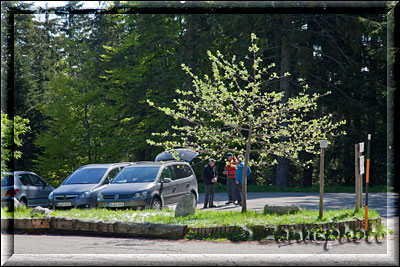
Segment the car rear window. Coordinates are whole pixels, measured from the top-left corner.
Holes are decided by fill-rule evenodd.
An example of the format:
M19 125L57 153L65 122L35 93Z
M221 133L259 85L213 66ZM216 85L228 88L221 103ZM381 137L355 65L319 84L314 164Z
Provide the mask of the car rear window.
M5 175L5 176L1 178L1 186L12 186L14 183L14 176L12 175Z
M28 174L21 174L19 175L18 176L18 177L23 185L28 186L32 185L32 181L30 179Z
M174 165L174 169L175 173L177 179L179 179L187 177L185 172L184 165L182 164L178 164L180 165Z
M133 167L125 168L113 179L112 184L134 183L146 183L153 182L156 180L160 167L161 166L137 166Z
M45 186L46 184L42 179L35 175L30 174L30 177L34 186Z
M193 173L191 167L187 165L184 165L184 169L186 177L188 177L192 175L193 175Z
M79 169L74 172L64 183L65 184L96 184L100 182L100 181L107 169L105 168L82 168L84 169Z

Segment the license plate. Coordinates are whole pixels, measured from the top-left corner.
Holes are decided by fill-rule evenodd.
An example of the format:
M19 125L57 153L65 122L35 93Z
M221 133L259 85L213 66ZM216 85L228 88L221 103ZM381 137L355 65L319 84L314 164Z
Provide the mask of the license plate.
M110 202L109 205L109 207L123 207L124 206L124 202Z
M72 203L70 202L61 202L57 203L57 206L60 207L67 207L72 206Z

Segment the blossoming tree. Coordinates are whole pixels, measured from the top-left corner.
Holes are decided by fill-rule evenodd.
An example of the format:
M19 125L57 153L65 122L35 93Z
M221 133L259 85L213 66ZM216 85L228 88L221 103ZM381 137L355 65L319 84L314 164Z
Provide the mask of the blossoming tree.
M149 105L178 120L183 120L188 122L182 125L173 125L171 130L161 133L152 133L162 141L147 140L148 144L164 147L165 151L180 147L189 147L200 153L201 157L210 157L223 158L226 152L233 152L239 154L244 154L245 160L243 175L242 191L243 197L242 212L247 209L246 201L247 187L247 166L270 164L267 160L267 155L274 155L284 157L300 164L298 153L303 150L311 153L318 154L317 147L321 139L326 139L346 133L337 129L346 121L333 122L332 114L321 116L316 115L317 105L316 101L321 97L330 93L307 95L307 84L301 93L283 102L284 92L271 90L270 81L291 75L287 72L280 77L273 71L274 63L266 67L261 66L262 60L257 54L259 50L256 43L257 37L251 33L251 45L248 49L253 58L248 58L246 63L242 61L236 62L235 55L228 61L218 50L215 55L208 51L208 55L212 65L213 78L205 75L202 79L192 73L190 68L182 64L183 69L193 78L193 89L175 91L182 97L173 100L177 108L159 107L148 99ZM254 154L258 156L250 158Z

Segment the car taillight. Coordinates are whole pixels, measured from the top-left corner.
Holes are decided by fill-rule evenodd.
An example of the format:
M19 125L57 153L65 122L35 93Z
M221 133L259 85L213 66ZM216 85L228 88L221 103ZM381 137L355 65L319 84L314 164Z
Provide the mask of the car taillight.
M17 194L19 190L17 189L11 189L7 191L5 197L11 197L17 195Z

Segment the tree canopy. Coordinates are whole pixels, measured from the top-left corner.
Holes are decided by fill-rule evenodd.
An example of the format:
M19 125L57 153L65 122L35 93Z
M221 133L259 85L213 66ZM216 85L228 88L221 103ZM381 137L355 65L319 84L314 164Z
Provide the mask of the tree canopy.
M152 160L164 148L149 145L146 141L154 133L173 132L194 125L185 119L176 119L148 105L147 100L172 111L179 105L189 108L188 103L199 104L194 100L199 96L196 87L210 99L208 105L228 114L223 120L215 114L207 117L204 110L196 114L181 113L200 120L215 120L208 125L203 121L205 129L213 130L212 125L229 128L228 124L237 123L242 129L249 129L249 120L235 121L246 117L248 106L244 100L236 103L241 107L238 111L230 97L245 99L252 95L265 95L269 103L275 101L264 114L259 108L266 100L250 112L258 121L254 121L254 142L252 160L265 163L279 162L272 166L256 167L248 183L273 184L281 186L310 186L317 183L316 157L311 148L317 138L327 137L331 144L326 154L326 185L354 185L354 144L365 141L367 134L372 133L371 158L371 185L387 184L387 81L388 24L389 8L383 9L380 3L362 4L369 12L353 14L341 12L332 2L327 5L326 10L334 8L338 13L271 14L273 9L296 7L293 3L268 4L245 2L237 4L237 8L261 11L256 14L235 14L223 11L236 4L201 1L183 5L177 2L159 3L111 1L102 6L107 12L74 12L81 8L82 1L70 1L60 8L42 8L43 14L31 14L32 4L10 0L2 5L2 35L8 38L2 38L2 78L2 100L8 96L8 107L2 103L3 113L29 119L30 130L20 137L24 145L18 149L25 155L15 161L15 169L32 170L56 183L61 181L76 168L84 164L106 162ZM228 138L223 135L239 134L239 129L232 128L219 132L211 131L203 135L211 141L203 150L228 139L227 147L243 153L247 135L246 131L241 132L244 138ZM328 128L340 123L346 135L310 137L311 131L320 117ZM245 50L252 45L248 35L253 32L257 37L257 56L255 63L262 78L253 74L253 64L245 58ZM217 103L211 100L211 87L225 92ZM310 109L293 117L290 106L302 106L302 110ZM274 120L274 111L288 115L284 120ZM308 137L307 142L300 146L293 146L293 141ZM181 9L190 4L197 14L191 14L191 9ZM156 6L162 4L165 12L157 12ZM284 157L293 157L295 161L283 161ZM189 72L181 71L183 62ZM218 71L220 78L215 78L214 71ZM250 75L254 80L242 80ZM262 135L270 137L264 141Z
M184 120L189 121L188 125L172 125L172 131L168 130L163 133L152 133L153 136L169 137L173 139L159 142L148 140L149 144L162 146L166 151L178 147L192 147L204 157L224 158L226 152L234 152L241 155L247 152L253 152L258 154L257 160L252 158L250 165L263 165L268 164L267 157L271 154L285 157L299 163L299 152L304 150L310 153L317 153L315 148L319 144L320 140L334 137L344 133L344 131L334 132L340 125L345 125L345 121L333 122L331 114L320 116L311 116L317 109L317 101L322 95L315 93L311 96L304 91L282 103L284 92L274 91L269 82L291 75L287 72L280 78L273 70L276 63L271 63L266 67L262 67L262 60L258 55L259 48L255 42L256 36L252 34L252 44L249 48L252 57L246 62L242 61L236 62L235 56L227 60L218 50L215 55L208 51L209 58L212 66L212 78L207 75L202 79L192 73L187 65L182 65L187 74L193 78L193 90L175 90L180 96L172 101L176 104L176 108L160 107L148 99L148 103L172 117L178 122ZM246 142L250 142L250 150L246 151ZM289 139L283 142L278 139L283 136ZM305 85L305 89L310 87Z

